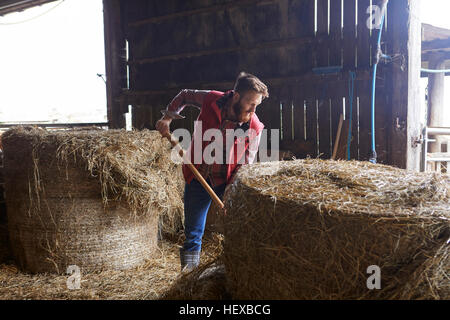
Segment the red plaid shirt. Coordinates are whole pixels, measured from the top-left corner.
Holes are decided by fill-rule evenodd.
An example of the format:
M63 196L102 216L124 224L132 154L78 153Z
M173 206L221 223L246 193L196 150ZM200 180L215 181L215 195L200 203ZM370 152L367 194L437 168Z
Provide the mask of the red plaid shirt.
M178 119L183 118L180 113L186 105L194 106L200 109L203 104L204 98L211 92L207 90L191 90L185 89L179 93L162 113L169 116L173 119ZM223 165L215 166L209 164L203 163L199 166L198 170L203 177L210 182L211 186L215 187L226 183L227 173L226 159L224 158ZM249 127L249 123L240 123L226 119L223 119L218 129L221 130L223 136L225 136L227 128L235 130L239 128L246 132ZM246 150L245 155L245 164L250 164L254 162L258 148L261 135L260 134L257 138L256 148ZM220 109L230 107L227 103L233 95L233 91L230 91L217 101L217 104ZM233 173L233 177L241 166L241 164L239 164ZM226 145L225 144L223 154L225 158L227 154Z

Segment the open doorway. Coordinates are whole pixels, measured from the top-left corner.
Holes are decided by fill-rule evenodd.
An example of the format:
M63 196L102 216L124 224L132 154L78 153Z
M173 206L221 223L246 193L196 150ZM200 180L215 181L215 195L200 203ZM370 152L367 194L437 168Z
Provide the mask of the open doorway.
M450 69L450 21L448 20L447 13L450 9L450 2L447 0L429 0L422 2L421 14L422 30L422 76L421 80L422 112L421 117L424 130L423 134L424 140L422 154L422 170L431 171L435 171L447 173L450 161L450 72L445 72Z
M102 0L62 0L49 3L0 17L0 39L2 39L2 47L0 51L0 124L11 123L102 123L107 121L104 36Z
M450 10L450 1L446 0L428 0L422 2L421 15L421 19L422 23L442 29L447 29L450 34L450 21L448 18L448 13ZM444 117L450 125L450 76L445 75L445 90L444 94L445 96L444 100L447 107L445 111ZM428 92L427 88L428 86L428 77L422 77L421 82L422 97L426 98L422 101L426 107L426 99ZM445 65L446 69L450 64L450 48L448 48L448 61ZM436 34L440 31L438 29L435 33L436 39L441 39L445 36ZM424 112L423 118L426 119L426 112ZM431 67L427 63L423 65ZM423 110L427 110L424 106Z

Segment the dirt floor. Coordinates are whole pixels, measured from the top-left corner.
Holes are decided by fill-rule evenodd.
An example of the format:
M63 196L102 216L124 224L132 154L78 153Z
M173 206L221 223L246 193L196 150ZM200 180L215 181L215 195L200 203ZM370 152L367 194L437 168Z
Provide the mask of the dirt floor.
M180 241L176 242L160 241L158 253L153 259L134 269L123 271L105 271L81 275L81 289L68 289L67 282L70 275L38 274L34 275L20 272L14 264L0 264L0 300L33 299L62 299L66 300L79 299L87 299L91 300L101 299L105 300L110 299L116 300L125 299L137 300L142 299L149 300L160 299L181 279L179 256ZM202 256L202 263L213 260L220 250L219 238L213 237L209 239L205 239Z

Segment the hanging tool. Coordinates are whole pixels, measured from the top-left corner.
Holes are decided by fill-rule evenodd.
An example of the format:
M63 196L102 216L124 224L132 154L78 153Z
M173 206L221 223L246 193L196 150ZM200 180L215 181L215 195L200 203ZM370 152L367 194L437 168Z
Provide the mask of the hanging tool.
M336 159L339 147L341 133L342 129L343 121L343 115L341 112L340 117L337 132L335 142L331 159L334 160Z

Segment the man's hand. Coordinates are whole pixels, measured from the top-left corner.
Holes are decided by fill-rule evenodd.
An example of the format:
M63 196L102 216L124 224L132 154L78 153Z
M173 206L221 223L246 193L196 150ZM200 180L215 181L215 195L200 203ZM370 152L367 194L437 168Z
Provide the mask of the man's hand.
M172 120L170 117L165 116L156 122L156 130L158 130L160 132L162 136L170 139L171 136L170 131L170 124Z

